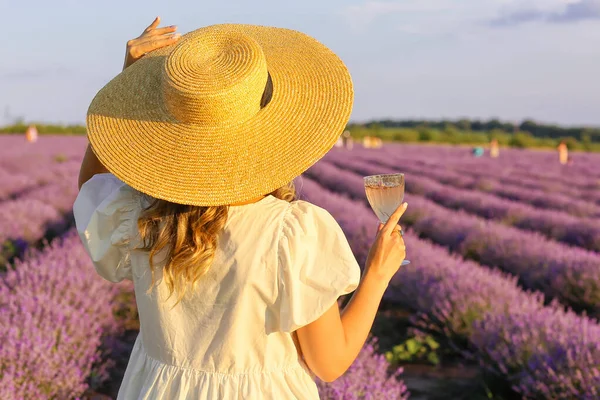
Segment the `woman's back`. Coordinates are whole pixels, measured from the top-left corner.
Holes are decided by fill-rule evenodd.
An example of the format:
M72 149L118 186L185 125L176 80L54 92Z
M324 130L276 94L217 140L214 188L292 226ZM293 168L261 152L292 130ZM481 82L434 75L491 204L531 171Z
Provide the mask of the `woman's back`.
M132 252L132 268L135 276L136 298L142 323L141 330L146 350L150 356L165 363L212 372L229 373L245 373L276 369L297 362L293 352L288 351L295 345L287 335L274 335L267 338L267 333L276 329L277 319L273 307L277 299L277 262L276 245L283 215L290 204L271 195L256 203L237 207L231 207L226 225L219 235L219 243L212 265L199 281L194 291L190 290L178 305L171 309L175 301L174 295L168 301L169 291L163 279L161 268L156 268L156 277L160 282L150 295L145 294L151 283L151 276L147 253Z

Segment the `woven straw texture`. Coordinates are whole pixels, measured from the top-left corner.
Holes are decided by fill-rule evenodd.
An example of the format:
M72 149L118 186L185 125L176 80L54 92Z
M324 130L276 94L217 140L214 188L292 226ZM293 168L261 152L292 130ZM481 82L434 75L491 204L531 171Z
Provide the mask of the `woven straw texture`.
M311 37L296 31L280 28L235 24L222 24L198 29L183 36L176 44L151 52L123 71L98 92L90 105L87 116L88 138L97 157L114 175L137 190L157 198L177 203L204 206L224 205L242 202L267 194L291 181L320 159L332 148L349 120L353 102L353 86L348 70L340 59L329 49ZM261 109L261 103L266 87L272 87L270 101Z

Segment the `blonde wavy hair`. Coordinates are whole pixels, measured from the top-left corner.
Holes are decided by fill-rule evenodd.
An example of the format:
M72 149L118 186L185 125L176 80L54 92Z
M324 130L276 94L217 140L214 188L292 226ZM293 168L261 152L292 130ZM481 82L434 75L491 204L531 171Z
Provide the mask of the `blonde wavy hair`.
M163 277L169 291L169 298L176 292L177 298L176 305L181 301L186 292L187 285L191 283L194 290L198 281L210 269L218 243L218 235L227 221L229 206L197 206L177 204L158 199L151 199L150 205L143 209L138 220L138 227L143 244L137 250L149 252L149 258L152 277L152 283L146 293L150 293L156 283L154 265L154 258L161 250L166 249L166 264L163 269ZM274 197L286 201L291 202L297 199L294 183L290 183L270 193Z

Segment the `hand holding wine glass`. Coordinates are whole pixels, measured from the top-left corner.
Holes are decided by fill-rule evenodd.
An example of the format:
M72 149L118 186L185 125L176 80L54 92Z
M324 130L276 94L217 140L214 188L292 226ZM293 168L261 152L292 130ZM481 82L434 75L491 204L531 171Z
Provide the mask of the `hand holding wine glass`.
M391 174L377 175L364 177L364 182L367 199L372 208L382 223L387 225L398 210L402 207L404 198L405 181L404 174ZM394 225L397 229L399 236L403 237L403 231L398 225L399 219L403 212L395 220ZM401 265L409 265L410 261L402 259Z
M406 248L404 243L403 236L400 234L401 228L398 224L400 218L404 213L407 208L407 203L403 203L393 212L385 224L380 224L377 236L369 252L367 259L366 266L371 274L375 274L378 278L386 282L390 281L401 265L405 265Z

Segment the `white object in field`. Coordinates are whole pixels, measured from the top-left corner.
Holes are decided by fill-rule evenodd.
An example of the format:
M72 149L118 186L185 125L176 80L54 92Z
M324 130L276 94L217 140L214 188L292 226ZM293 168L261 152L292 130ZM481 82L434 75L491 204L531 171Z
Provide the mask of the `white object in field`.
M382 143L381 138L365 136L363 140L363 146L366 148L380 148L382 147Z
M353 139L351 138L347 138L346 140L346 144L345 148L348 150L352 150L353 146Z
M562 143L558 145L559 156L559 160L560 164L565 165L568 163L568 148L566 144Z
M561 151L559 155L559 160L561 165L562 164L564 165L568 163L568 152L566 151Z
M339 147L337 148L343 147L344 143L344 139L341 137L339 138L338 139L335 144L335 147Z
M33 143L37 141L38 133L38 132L35 126L34 125L30 125L27 129L25 134L27 142Z
M497 139L492 139L490 146L490 156L493 158L498 158L499 156L499 145Z
M342 144L345 149L351 150L353 146L353 140L350 131L346 130L347 131L344 131L341 138L342 138Z

